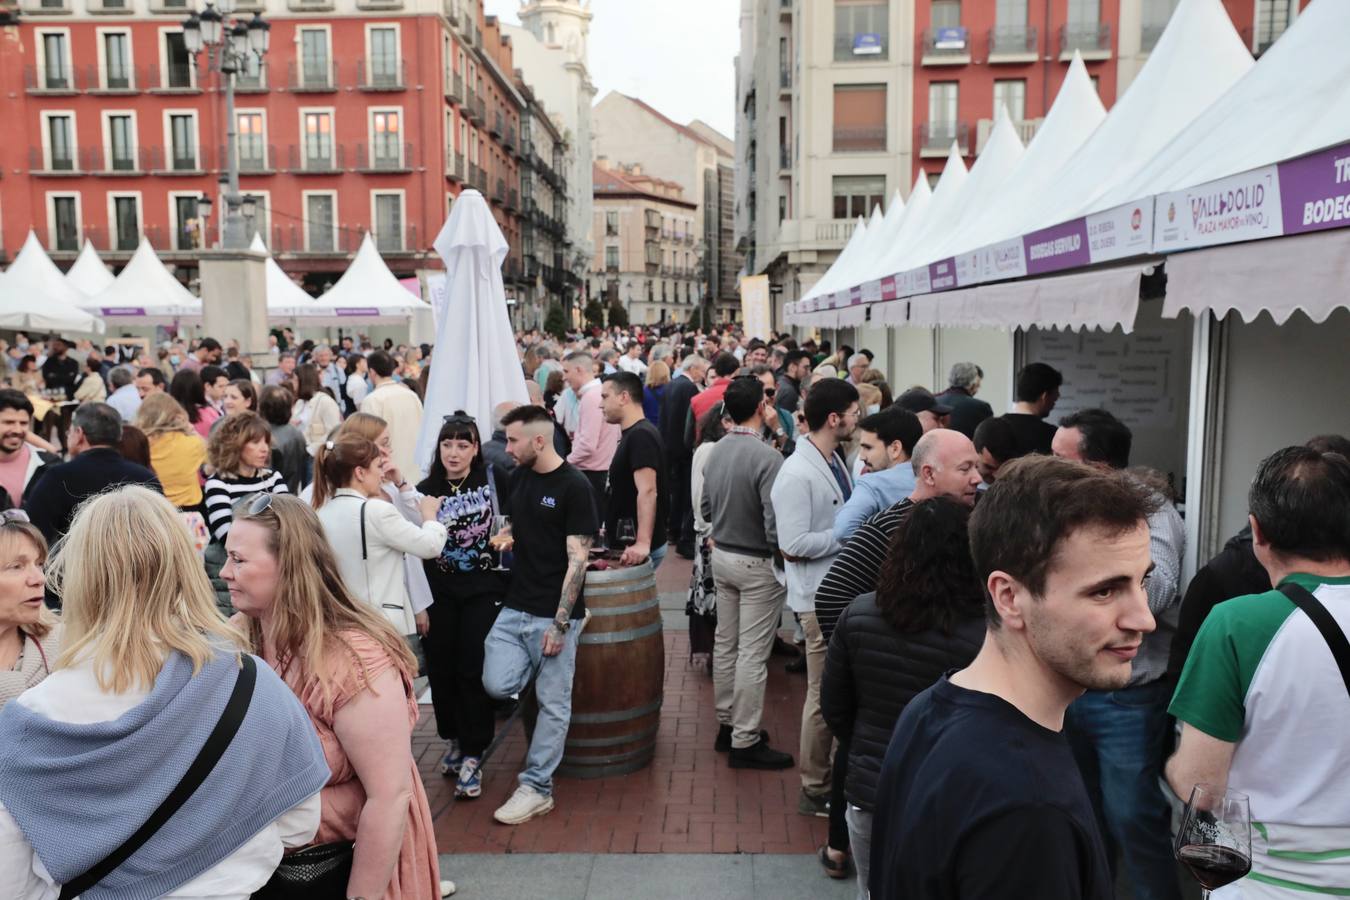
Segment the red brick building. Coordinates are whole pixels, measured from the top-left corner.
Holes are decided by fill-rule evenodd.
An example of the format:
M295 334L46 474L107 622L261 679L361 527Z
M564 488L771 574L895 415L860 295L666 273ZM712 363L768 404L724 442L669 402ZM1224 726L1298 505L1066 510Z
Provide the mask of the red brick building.
M269 0L241 4L234 15L247 19L257 10L271 23L269 51L259 69L237 77L235 104L241 190L255 200L250 229L261 234L282 266L316 292L343 271L363 232L371 232L391 268L401 277L441 264L429 248L455 196L467 186L482 190L512 247L506 278L522 280L520 175L522 100L509 44L478 0ZM0 95L5 97L9 137L0 147L0 254L11 259L31 226L58 261L72 259L85 237L114 265L127 259L142 235L190 281L197 249L219 240L220 179L226 165L224 77L186 54L182 34L187 0L80 0L34 0L20 8L16 22L0 28ZM201 223L196 200L206 194L216 200L211 218Z

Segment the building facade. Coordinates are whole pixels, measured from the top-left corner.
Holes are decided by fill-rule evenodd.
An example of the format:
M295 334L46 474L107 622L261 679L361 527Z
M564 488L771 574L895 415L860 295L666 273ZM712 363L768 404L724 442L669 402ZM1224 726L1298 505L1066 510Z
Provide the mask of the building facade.
M686 125L678 124L638 98L611 91L592 110L596 155L618 164L639 166L644 173L679 184L685 199L695 204L700 224L695 263L699 274L700 308L719 320L739 313L739 298L734 276L741 266L731 235L721 216L722 176L734 167L735 142L698 120Z
M687 323L700 307L700 260L696 252L702 230L698 204L686 199L681 184L645 172L642 165L617 165L602 157L595 162L592 242L596 248L590 276L590 294L608 306L616 303L624 307L632 324Z
M476 0L263 0L234 4L236 17L261 13L271 25L269 50L261 64L235 76L235 124L241 191L252 199L249 230L262 236L281 266L316 295L339 276L367 231L396 275L407 276L442 265L430 246L458 193L470 186L483 192L512 249L504 270L509 290L527 290L521 193L527 158L521 136L529 102L512 59L511 40ZM72 259L86 237L114 267L126 260L143 236L190 283L199 249L218 244L222 202L208 219L200 215L199 197L217 198L226 164L225 77L186 52L182 23L191 9L186 0L24 0L15 23L0 29L0 89L10 98L13 139L0 146L0 252L12 258L31 226L58 261Z
M1141 69L1178 0L1054 0L1046 5L1017 0L741 0L741 51L736 62L737 102L735 234L749 274L768 274L779 292L776 305L801 298L836 259L857 220L899 193L905 197L921 172L934 184L954 142L970 166L983 148L999 104L1007 108L1024 141L1030 141L1056 95L1075 52L1081 54L1107 108ZM1300 0L1223 0L1236 27L1257 54L1270 45L1298 12Z

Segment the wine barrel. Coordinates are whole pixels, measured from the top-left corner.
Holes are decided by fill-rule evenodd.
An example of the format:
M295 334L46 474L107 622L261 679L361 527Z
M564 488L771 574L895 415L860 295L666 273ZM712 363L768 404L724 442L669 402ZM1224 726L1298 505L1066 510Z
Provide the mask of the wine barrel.
M653 759L662 703L665 659L662 620L654 570L648 562L639 566L587 572L584 597L591 618L579 640L572 698L572 717L558 774L569 777L593 778L630 773L645 767Z

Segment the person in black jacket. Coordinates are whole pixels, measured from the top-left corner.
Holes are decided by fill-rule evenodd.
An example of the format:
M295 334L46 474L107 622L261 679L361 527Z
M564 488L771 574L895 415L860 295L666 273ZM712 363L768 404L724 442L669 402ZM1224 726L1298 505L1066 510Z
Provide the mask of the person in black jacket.
M676 553L687 559L694 559L693 511L691 504L691 473L693 446L685 442L686 423L692 399L700 392L709 364L701 357L691 354L682 361L679 371L669 384L662 399L661 422L661 435L667 452L668 482L670 494L667 534L676 541Z
M977 426L994 415L992 408L987 402L976 399L983 377L983 371L977 364L969 362L958 362L953 365L949 374L949 385L943 392L936 395L937 402L952 409L947 427L965 434L973 439Z
M848 759L845 792L849 838L857 871L859 900L867 900L872 816L878 779L895 724L908 702L936 682L948 670L965 667L976 657L985 635L982 588L971 559L967 530L970 508L943 496L918 503L896 531L879 577L877 592L860 595L841 615L829 645L821 689L822 714Z

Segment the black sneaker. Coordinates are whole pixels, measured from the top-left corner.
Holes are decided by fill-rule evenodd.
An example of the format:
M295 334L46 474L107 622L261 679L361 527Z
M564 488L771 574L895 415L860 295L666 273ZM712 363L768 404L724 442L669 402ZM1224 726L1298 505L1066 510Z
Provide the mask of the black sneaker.
M767 770L779 770L793 767L795 763L794 758L789 754L774 750L769 746L767 741L762 738L757 743L748 748L741 749L731 748L729 763L731 768L739 769L743 768Z
M807 663L805 654L800 654L798 658L786 664L784 668L787 673L792 674L801 674L807 672Z
M726 753L732 750L731 740L732 738L732 726L728 725L720 725L714 747L715 751L721 753ZM767 730L760 730L761 740L767 741L769 737Z

